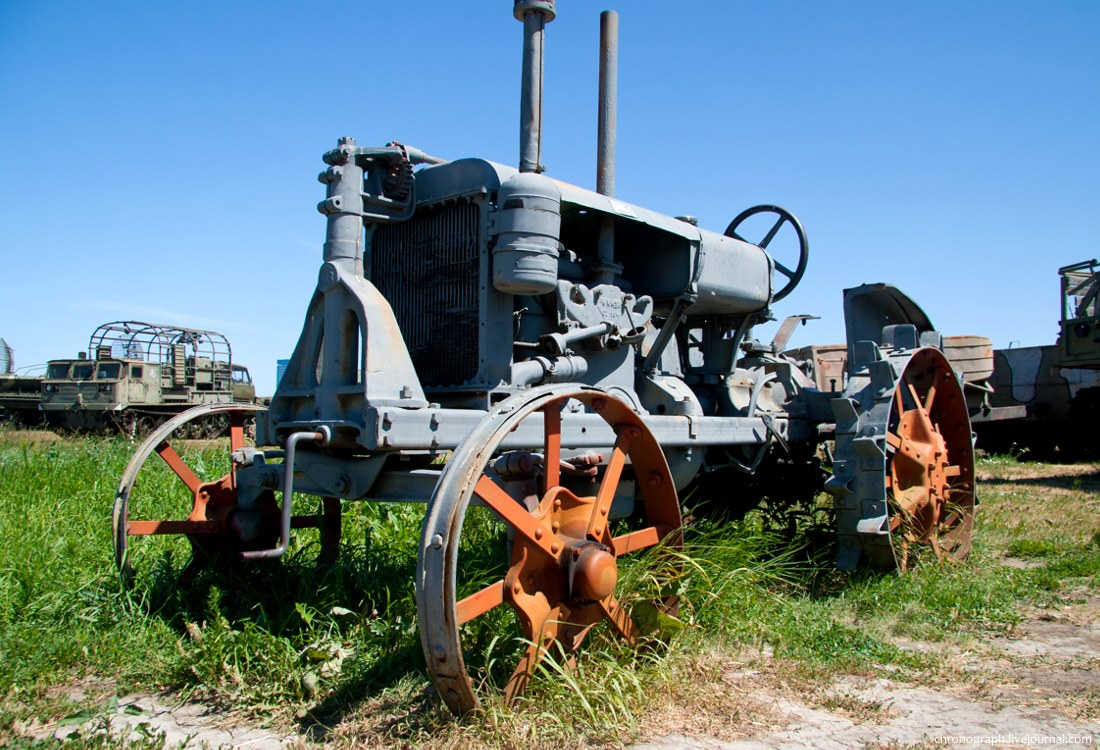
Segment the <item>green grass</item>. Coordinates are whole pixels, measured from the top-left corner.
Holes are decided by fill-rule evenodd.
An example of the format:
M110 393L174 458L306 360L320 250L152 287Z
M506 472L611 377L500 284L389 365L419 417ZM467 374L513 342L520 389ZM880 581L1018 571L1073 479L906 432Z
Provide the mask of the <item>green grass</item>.
M665 645L633 653L603 624L595 629L574 672L546 660L518 707L491 698L477 721L455 721L436 702L425 675L415 621L415 552L423 509L417 506L346 503L342 549L337 563L318 567L316 532L298 532L288 557L268 565L201 573L190 588L179 588L174 577L189 555L181 540L137 539L133 557L140 574L132 590L122 586L111 559L110 513L116 484L135 446L122 438L27 444L11 431L0 431L0 697L0 743L31 745L22 730L29 722L102 715L96 707L104 696L167 689L340 746L365 741L447 747L615 745L643 732L651 717L671 709L702 710L700 695L722 700L721 674L748 653L768 652L792 676L809 684L843 673L876 674L885 669L914 679L942 668L935 653L904 648L906 640L959 643L1008 631L1031 605L1046 605L1077 586L1095 587L1100 564L1094 473L1057 480L1057 493L1012 479L1013 467L994 458L980 467L994 479L982 496L974 553L965 565L946 565L922 558L909 576L832 571L827 507L793 536L769 529L770 514L753 513L734 523L698 517L690 523L682 555L664 549L622 568L620 591L682 595L678 621L662 620ZM504 609L497 621L489 618L463 643L497 680L509 672L520 643ZM471 521L466 586L498 576L502 564L491 525ZM163 471L145 478L135 496L151 514L177 514L190 503ZM214 476L225 470L225 452L210 447L185 456ZM69 696L80 680L92 680L101 693ZM94 746L103 739L84 729L71 747ZM159 736L133 739L133 747L159 746ZM1008 567L1005 554L1038 564Z

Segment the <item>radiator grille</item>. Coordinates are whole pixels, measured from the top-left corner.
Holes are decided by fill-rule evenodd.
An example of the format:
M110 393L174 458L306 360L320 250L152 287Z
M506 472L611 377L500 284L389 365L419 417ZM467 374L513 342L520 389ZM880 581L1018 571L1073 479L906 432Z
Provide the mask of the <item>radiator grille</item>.
M377 227L373 237L371 279L391 304L420 379L425 388L460 385L474 378L479 370L479 209L475 203L461 202L418 209L410 221Z

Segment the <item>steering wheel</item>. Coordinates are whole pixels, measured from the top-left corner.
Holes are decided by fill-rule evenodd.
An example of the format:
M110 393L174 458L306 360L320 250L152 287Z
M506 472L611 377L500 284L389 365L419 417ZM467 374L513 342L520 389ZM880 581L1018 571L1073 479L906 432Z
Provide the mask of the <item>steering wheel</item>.
M774 268L789 280L772 298L772 302L780 300L789 294L800 281L806 269L809 253L807 236L803 227L798 219L786 209L775 205L759 205L744 210L733 219L725 231L724 235L743 241L750 242L736 232L741 224L754 215L762 213L771 213L777 215L778 219L760 242L752 243L765 250L785 223L789 223L797 235L799 246L798 250L799 256L793 271L773 256Z

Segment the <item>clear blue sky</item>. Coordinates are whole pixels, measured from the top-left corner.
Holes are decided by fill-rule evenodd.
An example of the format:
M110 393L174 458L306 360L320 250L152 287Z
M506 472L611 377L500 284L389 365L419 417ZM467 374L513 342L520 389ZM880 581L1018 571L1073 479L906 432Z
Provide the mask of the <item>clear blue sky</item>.
M916 299L945 334L986 334L999 346L1053 343L1058 328L1058 266L1100 255L1100 1L666 2L635 0L611 4L559 0L559 18L548 27L544 161L555 178L594 188L598 11L611 6L620 12L620 88L617 196L668 214L692 214L718 232L744 207L770 201L790 208L805 224L813 250L806 278L775 312L820 314L791 344L842 342L841 288L868 281L892 281ZM0 0L0 333L14 348L20 367L75 354L100 322L132 318L221 330L267 394L274 388L275 360L292 351L316 277L325 223L314 207L323 196L320 156L343 134L373 146L397 139L446 158L475 156L516 164L521 29L507 0L456 3L102 2Z

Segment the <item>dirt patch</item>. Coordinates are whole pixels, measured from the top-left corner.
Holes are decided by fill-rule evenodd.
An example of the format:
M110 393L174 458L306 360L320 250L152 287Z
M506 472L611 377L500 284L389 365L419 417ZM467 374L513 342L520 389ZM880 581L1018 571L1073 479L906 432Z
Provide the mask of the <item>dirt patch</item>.
M937 747L980 744L1011 747L1057 744L1100 745L1100 597L1077 593L1055 612L1038 610L1009 637L989 639L974 650L917 641L899 641L896 645L913 650L947 652L952 670L939 685L913 685L886 677L842 676L823 689L784 690L774 685L751 691L746 697L765 710L772 723L782 718L784 726L754 732L732 741L688 728L633 746L633 750L734 750L797 748Z
M158 738L169 748L248 748L258 750L271 750L304 746L304 741L296 735L281 733L254 726L227 712L211 708L198 702L182 701L170 694L133 694L120 699L109 699L110 685L97 681L84 683L73 688L68 697L75 702L99 704L98 709L86 709L75 713L58 722L21 727L19 733L41 740L55 738L63 741L78 737L99 736L105 745L122 744L127 740Z
M1007 636L989 638L970 647L897 639L898 647L946 655L944 672L924 676L920 685L903 681L890 674L817 679L772 656L770 651L712 652L690 665L694 673L670 680L671 691L663 707L645 717L642 732L654 738L632 746L632 750L747 750L801 748L921 748L980 744L1023 748L1041 744L1100 744L1100 597L1086 591L1069 591L1059 606L1035 610ZM109 745L130 737L162 737L166 747L223 748L351 747L393 740L384 727L364 733L364 723L342 720L330 735L267 729L239 715L165 694L137 694L113 700L114 685L103 681L86 681L71 688L65 696L75 704L99 706L92 718L16 727L17 734L39 738L102 735ZM372 704L367 713L386 715Z

